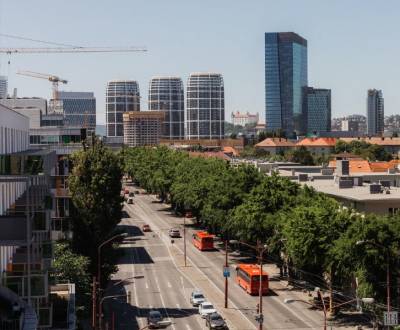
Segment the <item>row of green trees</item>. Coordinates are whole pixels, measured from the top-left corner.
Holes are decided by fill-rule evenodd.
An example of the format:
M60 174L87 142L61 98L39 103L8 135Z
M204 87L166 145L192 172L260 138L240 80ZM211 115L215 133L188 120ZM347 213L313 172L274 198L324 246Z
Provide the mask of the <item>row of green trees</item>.
M211 231L226 238L243 240L254 244L258 240L269 245L268 257L280 264L287 261L290 269L311 279L311 275L315 278L331 278L333 287L342 290L348 289L357 277L359 285L358 292L360 297L372 296L384 302L386 271L386 248L390 253L390 263L393 279L398 275L395 255L400 248L400 219L396 217L387 217L368 214L364 215L342 206L334 200L307 187L302 187L298 184L278 175L264 176L254 167L243 165L236 168L221 160L191 157L186 153L161 147L157 148L133 148L124 150L125 171L150 193L158 194L163 201L169 201L178 213L190 209L199 221ZM385 251L371 244L357 244L358 241L370 241L385 246Z

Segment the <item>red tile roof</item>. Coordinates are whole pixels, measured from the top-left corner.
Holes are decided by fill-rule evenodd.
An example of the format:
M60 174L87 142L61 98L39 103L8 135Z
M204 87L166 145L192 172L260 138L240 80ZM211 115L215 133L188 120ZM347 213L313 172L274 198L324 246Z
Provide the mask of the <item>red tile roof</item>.
M334 147L336 144L337 139L335 138L304 138L303 140L299 141L296 145L296 146L315 147Z
M262 141L255 145L255 147L293 147L296 145L292 142L284 138L266 138L266 139Z
M394 161L388 162L370 162L366 160L360 160L350 159L349 161L350 173L352 174L359 173L382 172L387 172L389 168L390 169L394 168L398 163L392 162ZM332 168L336 168L336 160L332 160L331 162L330 160L328 167Z

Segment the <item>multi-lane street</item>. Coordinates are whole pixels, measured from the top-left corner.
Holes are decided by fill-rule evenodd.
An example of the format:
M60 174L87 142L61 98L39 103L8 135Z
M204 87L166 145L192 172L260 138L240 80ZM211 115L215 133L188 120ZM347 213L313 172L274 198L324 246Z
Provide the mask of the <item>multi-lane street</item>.
M205 329L205 321L197 314L197 308L192 307L189 301L190 294L194 288L201 289L208 298L227 320L230 329L257 329L257 324L255 319L258 297L247 295L234 281L233 263L238 262L234 256L230 257L231 275L229 282L229 309L223 309L224 280L222 270L225 260L224 251L201 252L192 245L191 238L194 229L189 225L186 231L188 267L183 267L183 238L176 238L172 244L167 232L171 228L182 227L183 219L173 215L166 205L159 203L152 195L138 194L134 197L134 204L125 205L126 214L120 225L132 237L121 246L124 253L118 264L119 270L113 281L134 277L124 286L116 286L116 290L128 291L132 293L131 307L114 301L110 304L114 314L113 321L115 329L140 329L146 325L146 318L150 310L159 310L165 318L172 321L171 329ZM304 293L290 291L277 280L271 279L271 293L263 298L264 329L323 329L323 312L312 310L305 304L298 302L289 305L284 303L284 298L304 299ZM153 231L144 234L141 230L142 224L149 224ZM340 329L336 326L331 329Z

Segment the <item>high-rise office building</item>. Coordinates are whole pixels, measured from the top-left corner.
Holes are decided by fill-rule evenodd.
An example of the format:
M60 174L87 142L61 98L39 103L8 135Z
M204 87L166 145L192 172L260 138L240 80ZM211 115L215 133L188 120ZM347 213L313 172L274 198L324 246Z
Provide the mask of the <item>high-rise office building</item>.
M123 143L123 113L129 111L140 111L140 97L139 86L137 82L132 80L114 80L108 82L106 94L106 115L107 137L109 141L117 143Z
M295 132L302 135L306 129L306 116L304 112L303 102L304 90L308 83L307 62L307 40L292 32L286 32L282 33L265 33L265 95L266 129L270 131L282 130L291 135Z
M306 91L304 100L307 116L307 133L312 134L317 134L321 132L331 132L331 89L317 89L309 87L304 90Z
M69 128L86 128L89 133L95 131L96 123L96 100L93 92L72 92L60 91L58 94L58 101L60 105L64 119L64 127Z
M8 81L7 77L3 76L0 76L0 99L2 98L6 98L8 93Z
M185 123L185 135L187 139L224 139L224 134L225 106L224 99L224 85L222 75L217 73L192 73L189 77L187 85L187 105Z
M367 97L367 132L369 136L378 135L382 135L384 131L384 100L383 95L381 90L369 89Z
M150 111L163 111L165 114L162 130L162 138L169 139L184 139L184 89L182 80L178 77L153 77L149 84L148 105Z

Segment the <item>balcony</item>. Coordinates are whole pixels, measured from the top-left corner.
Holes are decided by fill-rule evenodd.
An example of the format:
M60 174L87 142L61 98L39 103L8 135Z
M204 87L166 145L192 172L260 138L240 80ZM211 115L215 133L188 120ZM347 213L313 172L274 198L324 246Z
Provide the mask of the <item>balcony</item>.
M28 298L29 293L28 290L28 275L13 275L13 273L7 272L3 278L3 286L11 290L20 297L24 299ZM48 272L36 272L31 274L31 298L44 298L48 296Z

